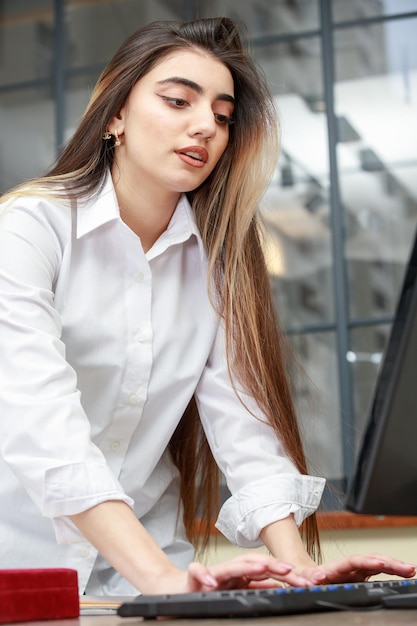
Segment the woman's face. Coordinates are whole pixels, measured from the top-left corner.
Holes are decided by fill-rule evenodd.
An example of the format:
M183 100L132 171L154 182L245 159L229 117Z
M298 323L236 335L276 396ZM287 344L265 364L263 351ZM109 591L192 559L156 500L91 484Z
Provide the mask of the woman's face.
M213 170L227 146L234 107L234 86L231 74L227 67L213 57L198 50L182 50L173 53L161 60L151 71L138 81L132 89L125 105L109 126L111 133L117 131L122 144L115 148L115 165L122 178L126 178L138 188L156 193L180 194L197 188Z

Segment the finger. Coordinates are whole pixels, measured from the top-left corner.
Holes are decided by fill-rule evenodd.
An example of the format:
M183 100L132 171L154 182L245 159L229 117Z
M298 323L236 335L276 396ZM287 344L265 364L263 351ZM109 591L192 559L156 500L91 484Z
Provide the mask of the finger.
M260 574L252 574L250 577L246 575L245 580L251 579L249 586L254 586L263 588L288 586L302 587L309 586L312 584L311 580L298 573L292 571L286 574L269 571L265 571Z
M259 581L252 580L248 585L248 588L253 589L262 589L283 588L290 585L285 582L270 578Z
M396 559L379 554L375 554L368 555L380 560L384 561L384 571L389 574L397 574L401 576L414 576L416 572L416 564L409 563Z
M392 564L385 564L383 571L384 573L389 574L405 577L410 577L415 576L416 572L416 566L409 564L403 564L399 565L395 564L391 565Z
M340 575L351 574L355 572L362 571L370 572L382 570L385 565L385 560L376 556L364 556L360 555L327 563L319 568L322 571L329 577Z
M281 577L280 580L288 585L295 587L305 587L313 585L313 581L302 573L291 572L284 577Z
M220 583L230 578L239 578L244 577L252 579L264 579L271 576L275 578L285 577L293 568L290 564L279 562L271 563L267 560L261 561L250 561L241 560L237 561L231 561L223 564L210 567L210 572Z
M272 565L267 563L263 568L246 568L243 570L234 570L234 578L229 569L227 573L235 582L236 586L255 586L259 588L282 586L281 583L296 587L304 587L313 584L311 580L298 572L293 572L291 566L281 563ZM227 585L230 578L222 574L214 573L221 586ZM245 584L241 582L237 585L236 581L239 577L240 582L243 580Z
M371 569L381 567L391 570L386 573L394 573L394 571L405 572L410 572L415 571L415 564L406 563L397 559L395 559L376 553L364 555L355 555L346 559L330 562L337 565L343 565L344 563L347 569L357 570L369 568Z
M214 576L210 572L207 567L202 564L194 562L189 565L188 570L189 585L191 591L197 591L201 589L216 589L218 586L218 582Z
M285 578L292 568L289 564L278 562L274 564L271 571L269 561L262 561L248 562L243 560L229 562L208 568L201 564L196 562L191 564L188 569L190 587L193 589L207 588L218 588L216 587L228 588L234 585L238 587L244 587L248 585L251 580L264 580L272 577Z

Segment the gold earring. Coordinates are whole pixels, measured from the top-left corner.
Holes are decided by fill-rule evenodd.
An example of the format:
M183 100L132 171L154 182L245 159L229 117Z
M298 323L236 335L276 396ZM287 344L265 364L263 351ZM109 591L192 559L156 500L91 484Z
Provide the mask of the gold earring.
M102 137L104 141L105 140L109 140L112 136L111 132L108 130L106 130Z
M118 132L116 131L115 130L114 137L115 135L114 146L119 146L121 145L121 141L118 135Z

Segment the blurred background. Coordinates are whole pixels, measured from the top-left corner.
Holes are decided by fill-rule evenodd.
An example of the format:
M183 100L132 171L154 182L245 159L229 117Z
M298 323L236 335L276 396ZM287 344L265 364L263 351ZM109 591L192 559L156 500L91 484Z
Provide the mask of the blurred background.
M157 19L183 20L224 15L243 23L255 58L267 75L280 116L282 150L278 168L262 204L267 233L267 255L273 292L282 327L290 341L302 369L292 372L297 405L304 432L312 472L325 476L330 484L343 491L349 478L369 410L380 362L385 348L417 222L417 0L0 0L0 193L29 177L38 176L49 166L73 132L85 108L98 74L123 40L138 27ZM340 505L328 492L322 507L332 509Z

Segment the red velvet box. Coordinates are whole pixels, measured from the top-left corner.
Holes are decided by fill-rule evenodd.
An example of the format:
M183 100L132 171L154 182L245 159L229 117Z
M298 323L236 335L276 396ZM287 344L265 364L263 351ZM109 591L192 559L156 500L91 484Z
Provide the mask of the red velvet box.
M61 568L63 569L12 569L0 570L0 623L5 623L68 618L77 618L79 614L79 603L78 576L75 570Z

